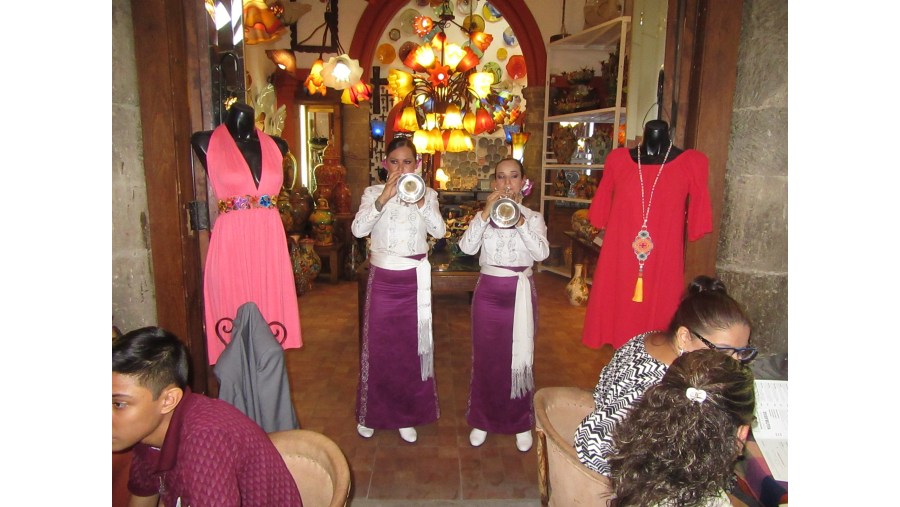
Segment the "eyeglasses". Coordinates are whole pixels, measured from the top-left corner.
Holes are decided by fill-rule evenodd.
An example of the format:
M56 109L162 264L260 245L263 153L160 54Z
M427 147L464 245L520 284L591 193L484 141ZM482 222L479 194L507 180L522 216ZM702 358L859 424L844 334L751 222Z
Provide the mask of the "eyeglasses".
M737 359L742 363L746 364L752 361L757 356L758 350L754 347L750 346L742 348L726 347L719 346L712 343L695 331L688 329L694 335L709 348L718 351L722 352Z

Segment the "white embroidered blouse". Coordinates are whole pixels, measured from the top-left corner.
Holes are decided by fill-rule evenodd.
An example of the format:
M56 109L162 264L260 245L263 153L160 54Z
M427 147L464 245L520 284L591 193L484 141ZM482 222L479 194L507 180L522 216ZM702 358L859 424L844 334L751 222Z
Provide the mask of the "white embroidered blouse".
M522 225L508 228L491 227L490 220L484 220L479 212L470 221L467 229L460 239L458 246L462 252L473 256L480 248L479 265L510 266L532 266L535 261L542 261L549 256L549 244L547 238L547 229L542 214L520 204L519 207L525 220Z
M375 200L383 193L384 185L380 184L365 188L358 211L351 225L352 234L359 238L371 235L370 251L406 257L428 252L427 234L437 238L444 238L446 227L440 212L437 191L426 187L425 204L421 209L415 204L407 204L395 196L379 212L375 207Z

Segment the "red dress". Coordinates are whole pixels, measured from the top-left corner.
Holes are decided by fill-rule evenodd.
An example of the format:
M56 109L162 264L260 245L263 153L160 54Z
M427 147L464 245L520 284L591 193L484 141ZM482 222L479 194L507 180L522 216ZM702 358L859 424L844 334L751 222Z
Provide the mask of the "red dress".
M631 246L642 225L641 186L636 164L626 147L612 150L606 159L602 178L589 210L589 220L594 227L606 230L589 297L583 332L582 343L591 348L597 348L606 342L617 348L633 337L646 331L666 329L676 309L684 289L684 239L686 218L688 239L694 241L712 231L712 214L708 186L708 157L697 150L686 150L673 160L667 162L659 179L652 199L647 228L654 246L643 266L643 303L632 302L640 265ZM650 201L650 192L661 165L642 164L645 203Z

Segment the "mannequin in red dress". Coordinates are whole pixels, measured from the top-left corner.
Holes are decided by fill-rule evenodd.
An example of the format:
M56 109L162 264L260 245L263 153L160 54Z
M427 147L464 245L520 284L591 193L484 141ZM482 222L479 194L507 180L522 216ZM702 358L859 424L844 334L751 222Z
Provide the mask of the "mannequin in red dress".
M234 103L229 110L223 122L234 139L239 149L245 158L253 176L255 182L258 188L262 169L262 157L259 139L256 133L254 110L248 105L241 103ZM197 156L204 168L206 168L207 160L207 152L212 131L201 131L193 134L191 138L191 144ZM282 156L286 154L289 148L287 142L279 137L271 136L280 149Z
M677 307L683 288L685 240L693 241L712 231L712 213L708 187L708 158L700 152L692 149L683 150L672 145L668 123L661 120L651 120L646 124L641 145L633 149L617 148L606 157L602 178L589 209L589 220L595 228L605 230L604 240L593 279L581 342L593 349L608 343L616 349L638 333L664 328Z

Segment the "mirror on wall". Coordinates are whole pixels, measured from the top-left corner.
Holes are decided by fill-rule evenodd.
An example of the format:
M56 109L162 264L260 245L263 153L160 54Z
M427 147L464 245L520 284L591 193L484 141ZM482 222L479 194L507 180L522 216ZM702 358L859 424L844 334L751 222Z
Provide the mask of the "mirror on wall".
M341 110L339 104L301 103L297 104L298 124L296 144L299 148L298 158L300 162L301 185L307 187L311 193L315 192L315 178L314 171L315 167L323 162L323 154L330 139L339 150L342 145L341 134Z

